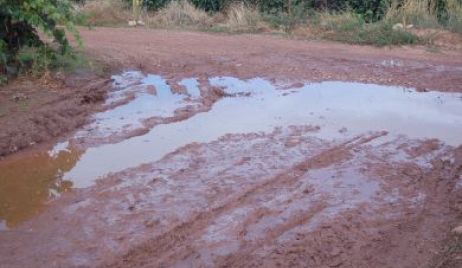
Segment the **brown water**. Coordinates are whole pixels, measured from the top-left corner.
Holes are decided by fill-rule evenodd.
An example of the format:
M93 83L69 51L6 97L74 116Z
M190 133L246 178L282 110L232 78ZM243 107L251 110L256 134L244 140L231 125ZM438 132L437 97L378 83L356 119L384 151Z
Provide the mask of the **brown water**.
M342 82L329 82L306 84L297 88L286 89L260 78L245 80L229 77L216 77L209 80L210 84L221 88L235 97L227 97L217 101L209 112L197 114L181 122L159 125L142 135L126 139L117 143L92 146L83 152L67 149L67 143L60 143L52 153L46 151L20 154L0 162L0 228L10 228L40 212L47 202L72 187L81 188L91 187L97 180L112 172L117 172L143 164L156 162L177 149L194 142L204 143L216 140L226 134L269 132L277 127L300 126L318 126L319 130L311 135L326 140L335 140L371 131L387 131L391 137L402 135L412 139L437 139L446 144L454 146L462 144L462 94L434 92L419 93L411 89ZM186 87L188 94L174 94L167 83L159 76L130 72L115 77L114 91L108 100L108 104L115 102L129 93L135 95L132 100L124 104L95 115L93 122L80 131L73 137L94 136L106 137L128 129L142 128L145 120L154 117L172 117L176 110L194 103L202 97L196 79L184 79L179 83ZM155 87L155 92L149 91L149 86Z
M68 190L73 186L71 181L62 180L62 175L72 169L78 161L80 156L79 152L67 151L62 151L57 156L52 156L46 151L23 154L19 153L18 155L12 158L0 161L0 219L6 222L2 228L12 227L38 213L42 210L44 205L51 199L58 197L63 192Z

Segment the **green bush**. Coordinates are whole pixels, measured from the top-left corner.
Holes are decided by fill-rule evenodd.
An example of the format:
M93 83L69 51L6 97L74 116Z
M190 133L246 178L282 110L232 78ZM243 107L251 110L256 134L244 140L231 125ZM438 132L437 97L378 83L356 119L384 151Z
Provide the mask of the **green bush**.
M51 60L54 58L51 56L57 53L62 55L71 53L71 48L65 34L65 29L73 34L80 44L80 39L74 24L77 18L74 13L72 5L66 0L0 0L0 74L3 76L2 81L9 75L14 75L30 64L24 64L29 60L26 54L17 54L25 48L35 48L48 52L43 55ZM53 37L55 44L53 49L47 44L41 41L37 31L39 31L48 36Z

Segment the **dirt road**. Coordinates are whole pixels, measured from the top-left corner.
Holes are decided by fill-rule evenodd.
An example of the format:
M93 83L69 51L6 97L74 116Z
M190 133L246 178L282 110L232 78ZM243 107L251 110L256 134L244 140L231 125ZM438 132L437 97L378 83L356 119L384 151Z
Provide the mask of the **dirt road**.
M462 91L462 50L450 51L430 52L424 47L378 48L363 46L354 46L336 43L316 41L299 41L278 37L258 35L229 35L168 31L152 31L141 29L103 29L93 31L83 30L82 35L88 50L96 57L101 57L113 66L118 66L120 70L131 68L139 69L147 72L163 74L168 78L178 76L210 77L217 75L227 75L245 78L260 76L271 78L317 81L322 80L334 80L367 82L414 87L422 89L453 91Z
M227 35L138 29L97 28L81 31L88 53L112 66L113 83L107 93L102 94L104 82L94 90L107 97L104 104L88 106L96 112L74 131L50 142L10 155L0 161L0 245L0 264L5 267L460 267L462 252L451 229L462 222L462 51L428 52L425 48L409 47L392 49L352 46L334 43L290 40L273 36ZM66 102L67 107L80 107L82 102ZM37 130L32 123L27 132Z

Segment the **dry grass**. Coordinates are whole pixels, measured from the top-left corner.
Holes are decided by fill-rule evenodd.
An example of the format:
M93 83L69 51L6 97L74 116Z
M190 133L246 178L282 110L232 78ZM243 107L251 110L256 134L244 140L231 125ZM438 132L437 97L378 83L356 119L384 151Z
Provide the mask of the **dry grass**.
M182 0L180 1L173 1L169 3L166 7L162 9L152 16L145 14L146 22L148 26L156 27L169 28L202 28L211 26L212 19L206 12L202 10L197 8L187 0Z
M202 10L197 8L187 0L182 0L178 1L173 1L168 5L153 15L145 14L145 19L148 26L162 28L182 28L202 30L213 31L240 32L252 32L261 31L269 28L263 21L260 13L254 8L249 7L243 4L234 4L230 6L223 12L217 13L212 16Z
M79 12L84 15L88 24L96 26L121 25L125 25L127 21L131 19L132 15L131 10L125 6L125 4L120 0L87 0L85 5L75 7Z
M405 0L401 6L397 5L396 1L393 2L384 19L396 23L398 22L404 25L413 25L420 28L433 28L435 29L444 27L451 31L455 32L462 33L462 0L444 0L444 6L446 6L447 17L445 22L443 18L443 26L438 18L436 4L437 6L437 0Z
M244 3L236 3L228 7L226 11L226 19L223 26L230 31L235 32L253 32L258 31L267 27L262 18L261 14L256 9L243 4Z
M405 0L400 7L397 3L397 1L394 1L386 14L385 19L394 23L398 22L404 24L402 25L407 25L411 24L419 27L426 28L437 28L440 26L435 12L432 12L435 10L436 0Z
M462 34L462 1L458 0L446 0L446 4L448 8L448 14L449 16L447 24L447 28L452 31Z

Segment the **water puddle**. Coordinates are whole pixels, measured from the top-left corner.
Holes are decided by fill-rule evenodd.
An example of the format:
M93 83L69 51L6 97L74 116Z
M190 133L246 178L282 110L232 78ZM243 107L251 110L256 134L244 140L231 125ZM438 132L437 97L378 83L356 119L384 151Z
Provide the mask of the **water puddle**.
M0 161L0 230L14 226L19 223L38 213L42 210L44 204L50 200L57 197L61 193L68 190L72 187L72 182L68 181L62 179L62 175L72 169L78 161L80 154L75 151L62 150L58 153L59 148L55 148L55 151L46 152L38 152L21 157L16 157L9 159Z
M232 96L219 99L208 112L196 114L182 121L158 125L150 129L146 134L125 139L120 142L90 147L84 152L77 153L70 149L68 143L63 143L54 148L53 152L11 162L6 161L0 162L0 220L6 220L8 227L28 217L31 209L37 211L37 204L43 204L50 196L50 188L57 192L62 191L61 182L70 181L73 187L82 188L92 186L97 178L145 163L154 162L181 147L194 142L209 142L228 134L263 132L270 132L276 127L285 127L293 125L319 126L319 131L312 133L321 138L331 140L360 134L371 131L388 131L390 135L402 135L416 139L436 138L449 145L456 146L462 144L462 94L434 92L419 93L413 90L403 88L343 82L328 82L305 84L300 87L287 89L260 78L246 80L230 77L215 77L208 80L211 86L219 87ZM94 115L92 122L76 134L74 138L83 137L106 137L143 126L146 119L155 117L162 118L173 117L176 111L205 97L196 78L183 79L178 83L186 89L186 93L174 93L168 83L161 76L144 74L137 72L128 72L114 77L114 89L107 101L108 110Z
M121 75L111 77L114 81L113 86L115 91L110 94L108 99L106 105L112 105L118 102L126 102L125 104L117 106L104 112L98 113L94 116L94 122L86 127L75 136L79 137L93 137L104 138L144 127L143 121L155 117L173 117L175 111L187 105L185 101L186 95L173 93L170 87L163 78L157 75L149 75L145 76L138 72L128 72ZM195 79L186 79L182 81L186 86L189 91L193 92L190 94L197 94L198 86L194 83Z
M179 84L185 87L189 96L190 96L193 98L199 98L201 94L200 95L199 82L194 78L188 78L180 81Z
M125 140L121 142L88 149L74 168L65 174L65 178L73 181L76 187L87 187L92 185L95 179L106 174L119 171L145 163L157 161L167 154L185 145L195 142L209 142L229 133L241 133L268 132L275 128L293 125L305 125L320 126L320 131L315 135L327 139L333 139L347 135L355 135L370 131L378 131L385 130L392 134L402 134L416 139L437 138L450 145L458 145L462 143L462 102L459 94L452 94L436 92L420 93L406 89L354 83L328 82L309 84L297 89L279 90L266 80L258 78L245 81L228 77L210 78L211 85L222 87L227 93L236 95L236 97L225 98L217 102L209 112L198 114L184 121L157 126L144 135Z

